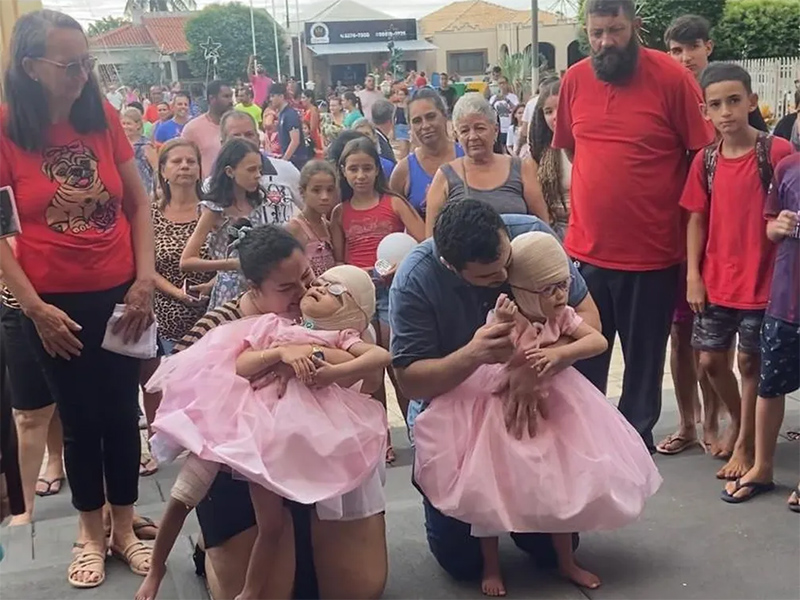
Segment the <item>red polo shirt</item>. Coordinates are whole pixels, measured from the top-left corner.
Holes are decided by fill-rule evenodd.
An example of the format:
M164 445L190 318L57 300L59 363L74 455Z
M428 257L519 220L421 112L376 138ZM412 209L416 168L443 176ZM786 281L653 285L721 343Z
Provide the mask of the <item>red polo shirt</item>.
M689 165L687 151L699 150L714 140L714 130L701 113L702 95L692 74L665 53L641 48L638 67L631 81L624 85L612 85L601 81L595 75L589 58L570 68L561 85L554 146L574 151L571 191L571 217L565 245L570 255L577 259L604 268L628 271L646 271L667 268L682 261L684 250L679 202Z
M87 292L107 290L134 279L135 272L130 225L122 209L122 201L126 191L117 167L133 159L134 152L122 129L118 112L106 101L105 110L108 127L105 131L80 135L68 121L51 126L48 132L48 143L43 152L26 153L4 134L6 107L0 107L0 187L10 185L15 194L22 232L15 240L15 256L37 293Z

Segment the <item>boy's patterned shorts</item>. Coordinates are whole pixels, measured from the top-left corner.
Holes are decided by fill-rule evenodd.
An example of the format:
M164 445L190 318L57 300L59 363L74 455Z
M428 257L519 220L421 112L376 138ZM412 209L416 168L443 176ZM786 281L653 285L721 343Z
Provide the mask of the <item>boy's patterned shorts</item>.
M730 308L712 304L708 304L703 312L695 315L692 336L692 345L696 350L712 352L727 351L732 347L733 340L738 332L738 351L744 354L759 355L760 340L759 338L765 310L746 310Z
M759 396L766 398L773 398L793 392L800 388L800 325L791 323L765 315L761 333L761 367L759 389Z

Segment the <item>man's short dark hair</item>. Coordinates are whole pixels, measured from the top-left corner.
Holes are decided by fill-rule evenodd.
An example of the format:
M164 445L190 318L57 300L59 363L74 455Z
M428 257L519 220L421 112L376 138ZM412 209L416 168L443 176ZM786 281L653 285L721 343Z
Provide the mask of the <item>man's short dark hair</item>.
M615 16L622 14L632 21L636 15L636 9L634 0L587 0L585 6L585 15Z
M260 285L281 262L290 257L295 250L303 251L303 247L297 239L283 227L271 224L256 227L246 233L239 245L239 257L241 269L246 279L256 285Z
M379 99L372 105L372 119L375 125L380 125L393 122L393 120L395 109L394 105L386 99Z
M269 96L271 97L275 95L281 95L286 96L286 85L282 83L275 83L270 87Z
M467 198L462 200L447 202L437 218L434 228L434 239L439 255L451 266L458 271L463 270L468 263L475 262L487 264L498 260L500 253L500 232L507 234L507 229L499 213L488 204L477 200Z
M191 97L189 93L184 91L178 91L173 94L173 101L179 97L183 97L184 98L190 103L191 103Z
M222 90L223 87L229 87L228 84L220 80L212 80L208 85L206 89L206 99L216 98Z
M700 77L700 87L705 92L710 85L728 81L737 81L742 83L746 90L747 94L752 94L752 82L750 74L744 68L737 64L732 63L714 62L704 69Z
M698 15L688 14L679 17L672 21L664 35L664 41L667 45L671 42L675 42L681 44L693 44L698 40L705 42L710 41L710 32L711 26L709 21L704 17Z

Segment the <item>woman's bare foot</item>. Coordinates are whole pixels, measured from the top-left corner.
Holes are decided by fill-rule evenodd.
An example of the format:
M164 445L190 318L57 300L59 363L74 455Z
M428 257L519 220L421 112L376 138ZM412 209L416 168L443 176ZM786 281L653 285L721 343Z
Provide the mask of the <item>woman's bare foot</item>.
M32 518L30 514L24 513L25 514L17 515L12 517L8 524L9 527L26 525L31 524Z
M669 455L674 455L682 452L685 450L698 444L696 432L694 426L688 429L681 428L675 433L668 436L656 445L656 449L660 454Z
M742 477L751 470L754 464L754 454L752 450L737 447L734 451L728 462L717 472L716 477L720 479L734 480Z
M502 574L499 569L484 565L481 588L484 595L492 597L499 597L506 596L506 591L503 580Z
M593 589L600 587L601 581L596 575L579 567L576 563L572 562L571 564L559 568L559 573L564 577L568 579L577 585L584 588Z

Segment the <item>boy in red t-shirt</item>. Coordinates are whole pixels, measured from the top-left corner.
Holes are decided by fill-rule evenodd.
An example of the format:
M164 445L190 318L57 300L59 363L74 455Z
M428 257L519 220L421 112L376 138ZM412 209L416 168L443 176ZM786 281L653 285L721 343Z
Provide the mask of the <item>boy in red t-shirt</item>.
M694 159L680 203L690 213L687 231L687 299L695 315L691 344L700 352L700 365L732 416L723 444L730 461L716 473L719 478L738 479L754 465L755 409L760 366L760 330L768 300L776 249L766 235L762 220L766 195L764 170L772 171L779 161L792 152L790 143L778 138L762 138L763 134L748 124L749 111L758 110L758 97L753 94L750 75L738 65L714 63L703 72L700 82L704 95L706 117L713 123L721 139L718 145L698 154ZM738 364L742 382L741 397L733 370L729 365L726 354L738 332Z

